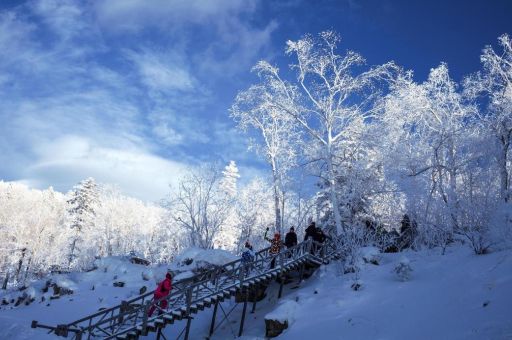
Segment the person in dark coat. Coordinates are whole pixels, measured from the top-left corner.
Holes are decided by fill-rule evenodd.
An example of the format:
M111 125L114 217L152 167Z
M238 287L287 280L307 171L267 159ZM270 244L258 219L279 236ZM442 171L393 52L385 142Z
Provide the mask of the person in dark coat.
M167 297L170 293L172 289L172 275L168 272L165 279L158 285L155 291L153 300L154 301L151 307L148 312L148 316L151 316L158 305L162 310L166 309L168 304Z
M326 240L327 238L331 238L325 234L323 230L319 227L318 228L317 226L315 235L313 236L313 240L318 243L316 244L315 245L315 251L320 248L322 248L321 254L323 257L324 247L323 249L323 244Z
M297 237L297 235L294 230L294 227L292 226L289 231L285 236L285 244L287 248L290 248L298 244Z
M311 222L311 224L306 228L305 232L305 236L304 240L306 241L310 238L314 239L314 235L316 234L316 227L315 222Z
M316 231L313 237L314 241L321 243L324 243L327 237L323 230L319 227L318 228L317 226Z

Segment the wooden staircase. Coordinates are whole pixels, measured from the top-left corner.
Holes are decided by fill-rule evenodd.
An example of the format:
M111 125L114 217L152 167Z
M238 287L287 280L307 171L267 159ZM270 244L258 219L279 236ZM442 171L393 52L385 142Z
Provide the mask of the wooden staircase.
M78 340L95 338L112 339L137 339L150 333L155 333L159 339L162 331L166 326L182 320L187 320L187 324L184 330L184 338L188 339L192 320L194 315L208 308L214 308L210 334L214 332L215 317L218 304L238 295L245 297L239 335L242 333L249 293L268 286L271 281L284 277L293 271L299 271L301 280L306 267L317 267L337 256L335 244L329 240L322 244L314 244L313 240L308 240L284 251L277 255L275 268L269 270L269 263L276 256L269 254L269 247L256 253L255 259L250 267L244 267L240 259L187 279L175 282L171 294L167 297L168 303L168 309L159 311L160 315L148 317L148 311L151 306L159 301L152 300L153 292L147 293L108 309L90 315L70 323L54 326L44 325L32 320L32 328L39 328L48 330L56 335L65 337L69 335ZM284 279L280 280L279 298L281 297Z

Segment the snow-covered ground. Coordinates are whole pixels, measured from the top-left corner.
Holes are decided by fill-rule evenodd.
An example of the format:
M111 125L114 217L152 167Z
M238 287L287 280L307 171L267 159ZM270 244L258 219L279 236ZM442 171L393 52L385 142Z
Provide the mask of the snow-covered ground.
M267 297L257 305L256 312L247 314L243 339L262 339L265 334L265 316L288 319L291 326L279 336L284 339L512 339L512 251L508 250L479 256L473 255L467 247L456 246L448 249L446 255L440 255L438 250L392 254L381 254L380 265L365 264L360 274L363 289L359 291L352 290L353 274L338 276L336 264L321 267L314 275L298 287L295 282L286 286L283 298L277 299L278 284L274 283L267 291ZM138 294L139 289L144 285L153 290L156 281L166 272L166 266L151 268L132 264L121 258L103 260L98 270L89 273L58 275L55 279L75 290L74 294L57 299L40 303L42 282L37 283L32 286L36 292L36 301L30 305L16 307L4 306L0 311L0 339L46 339L45 331L40 329L30 329L30 322L34 319L44 323L55 324L68 322ZM215 332L213 339L234 338L238 331L242 305L235 306L232 301L223 303L218 315L218 322L224 313L229 315L229 321L222 323ZM192 322L191 339L201 339L207 336L210 324L212 309L208 309L195 316ZM406 256L413 270L409 281L400 281L392 270ZM184 322L167 326L164 333L169 337L176 336L183 330ZM127 284L121 288L111 285L116 281L123 281ZM236 310L228 314L234 305Z

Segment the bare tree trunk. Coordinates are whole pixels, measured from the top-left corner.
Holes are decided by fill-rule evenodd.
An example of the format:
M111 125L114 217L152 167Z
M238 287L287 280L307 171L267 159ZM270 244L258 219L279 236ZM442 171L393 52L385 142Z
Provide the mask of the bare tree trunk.
M20 279L19 278L19 275L22 267L24 258L26 253L27 248L24 248L21 250L22 252L18 265L18 268L17 268L15 276L16 280Z
M7 287L9 279L9 273L7 269L6 273L5 278L2 285L2 289L5 290L7 289Z
M507 167L507 162L508 150L510 146L509 139L503 134L500 139L501 149L500 156L498 160L500 175L500 190L501 198L506 202L510 201L509 182L509 175Z
M72 241L70 253L68 257L68 267L70 267L73 260L75 256L75 249L77 240L75 239Z
M285 209L285 193L283 192L281 192L281 227L284 228L284 215Z
M275 219L275 227L277 232L281 233L281 217L280 202L279 191L280 193L279 184L279 180L276 167L275 161L276 160L272 159L271 163L273 179L273 190L274 197Z
M29 259L26 267L23 281L23 285L25 285L29 273L32 260L33 257L31 255Z
M447 152L448 156L449 172L449 179L448 202L448 207L453 220L453 229L457 228L458 224L457 218L458 214L457 211L458 207L457 192L456 178L457 174L455 158L455 151L454 142L451 137L448 142L448 148Z
M336 178L333 167L332 156L330 145L328 145L327 166L328 164L328 174L330 198L332 206L336 226L337 234L340 235L345 231L345 229L341 222L341 216L339 210L339 205L336 194Z

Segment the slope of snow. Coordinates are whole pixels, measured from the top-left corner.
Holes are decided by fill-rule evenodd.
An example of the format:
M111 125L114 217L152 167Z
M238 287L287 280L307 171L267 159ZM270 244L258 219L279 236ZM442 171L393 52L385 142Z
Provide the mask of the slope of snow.
M301 306L295 316L295 324L280 337L284 339L408 339L503 339L512 338L512 252L506 251L476 257L467 248L455 248L445 255L409 252L407 256L413 269L411 280L406 282L399 281L393 273L394 266L401 260L402 254L383 254L383 264L379 266L368 264L362 272L363 290L355 292L350 287L352 280L338 277L334 266L327 267L320 273L318 279L297 294ZM316 290L319 294L312 294L311 290Z
M278 284L274 283L268 288L266 298L257 304L255 314L250 313L251 303L248 307L243 339L263 339L265 334L265 316L277 315L280 319L291 318L290 327L281 334L279 338L287 339L512 339L512 251L508 250L479 256L474 255L465 247L458 246L449 248L446 255L439 255L439 251L412 252L393 254L381 254L380 265L365 264L360 274L364 289L354 292L350 287L353 282L352 274L337 276L338 266L334 264L322 267L297 289L297 281L285 286L284 296L277 300ZM143 285L153 290L156 283L165 273L167 266L149 268L132 264L122 259L105 259L97 270L89 273L57 275L53 279L60 279L76 290L74 294L50 301L50 306L39 302L41 282L32 285L36 293L36 301L28 306L0 308L0 339L46 339L45 330L30 330L31 319L54 325L70 321L138 294L138 289ZM217 317L217 327L212 339L223 339L234 338L238 333L242 304L235 305L232 301L223 303ZM191 332L191 339L199 339L208 336L213 307L194 316ZM392 269L406 256L413 270L410 281L401 282ZM186 324L182 321L166 327L164 334L169 338L178 335ZM112 282L123 280L127 283L123 288L113 287ZM143 273L152 277L150 281L142 280ZM224 315L228 315L228 320L219 324Z

